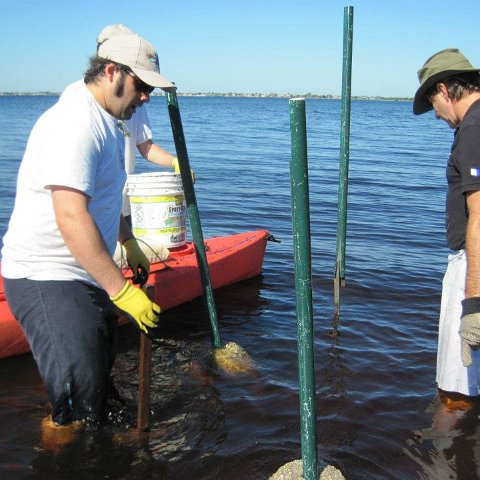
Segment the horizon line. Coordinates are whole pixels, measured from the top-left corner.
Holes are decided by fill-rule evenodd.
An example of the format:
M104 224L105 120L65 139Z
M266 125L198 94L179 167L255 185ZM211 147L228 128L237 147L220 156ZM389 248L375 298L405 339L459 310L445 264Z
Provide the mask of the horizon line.
M211 96L234 97L246 97L269 98L297 98L330 99L342 99L341 95L327 94L318 94L309 92L304 94L282 93L277 93L273 92L269 93L251 92L252 93L240 92L177 92L177 96ZM0 92L0 96L60 96L61 92L47 91L8 91ZM395 96L371 95L352 95L350 99L359 100L386 100L409 101L413 101L413 97ZM149 96L165 96L163 92L155 92Z

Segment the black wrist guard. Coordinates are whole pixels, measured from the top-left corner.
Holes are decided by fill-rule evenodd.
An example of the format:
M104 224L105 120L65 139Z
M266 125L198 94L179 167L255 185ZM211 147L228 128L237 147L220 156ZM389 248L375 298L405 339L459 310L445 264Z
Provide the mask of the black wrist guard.
M462 302L462 317L466 315L477 313L480 313L480 297L469 297L471 298L464 299Z

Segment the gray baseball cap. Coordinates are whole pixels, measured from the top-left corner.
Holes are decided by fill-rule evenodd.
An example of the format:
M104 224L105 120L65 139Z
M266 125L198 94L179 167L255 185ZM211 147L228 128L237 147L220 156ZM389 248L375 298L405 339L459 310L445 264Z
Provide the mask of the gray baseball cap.
M123 24L113 24L105 27L99 34L97 38L97 45L98 47L104 42L110 38L117 35L122 34L132 34L136 35L136 33L131 30Z
M115 35L104 41L98 48L98 56L129 67L141 80L152 87L167 88L176 88L175 85L160 74L158 55L156 50L147 40L140 36L129 33Z

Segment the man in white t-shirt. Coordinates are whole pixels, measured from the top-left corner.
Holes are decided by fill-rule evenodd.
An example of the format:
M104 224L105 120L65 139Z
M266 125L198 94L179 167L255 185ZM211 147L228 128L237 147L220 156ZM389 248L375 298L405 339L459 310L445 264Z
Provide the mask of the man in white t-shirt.
M119 127L125 137L124 167L127 174L131 174L135 173L136 165L136 154L137 148L144 158L154 163L166 167L172 167L175 173L179 173L178 159L153 142L149 118L145 107L142 103L135 111L131 119L119 121ZM122 214L130 227L131 225L131 213L130 204L125 185L123 189L122 202ZM61 101L85 87L85 81L82 79L67 86L60 98Z
M141 107L155 87L174 88L173 84L160 75L157 52L149 42L137 35L118 35L102 43L85 76L85 85L57 103L39 118L32 130L19 171L14 209L3 241L2 258L2 272L7 300L12 311L24 330L48 393L52 408L51 425L57 427L85 421L100 422L105 419L110 373L115 355L117 308L121 310L145 333L157 326L160 307L148 299L144 292L127 281L112 259L117 240L129 245L129 260L136 273L150 267L121 215L122 191L126 177L124 161L125 139L118 122L130 119L137 109Z
M179 168L178 159L154 142L149 119L145 105L138 108L130 119L124 121L124 131L126 139L125 146L125 167L127 174L131 174L135 173L137 149L144 158L153 163L165 167L172 167L176 173L180 173ZM131 30L122 24L114 24L106 27L101 31L97 38L97 51L104 42L117 35L128 34L137 35ZM123 193L122 214L131 226L131 212L129 199L125 188Z

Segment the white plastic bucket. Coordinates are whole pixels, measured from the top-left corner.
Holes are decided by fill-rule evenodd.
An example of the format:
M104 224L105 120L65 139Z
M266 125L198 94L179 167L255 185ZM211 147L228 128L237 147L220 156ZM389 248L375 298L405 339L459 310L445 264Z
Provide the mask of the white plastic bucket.
M133 174L127 176L127 193L130 200L133 235L149 245L154 249L161 246L169 248L183 246L186 242L186 231L185 218L186 204L180 175L166 172Z
M146 172L148 173L132 174L127 174L127 183L132 185L136 184L149 183L164 183L171 186L178 186L182 189L181 175L169 172Z

